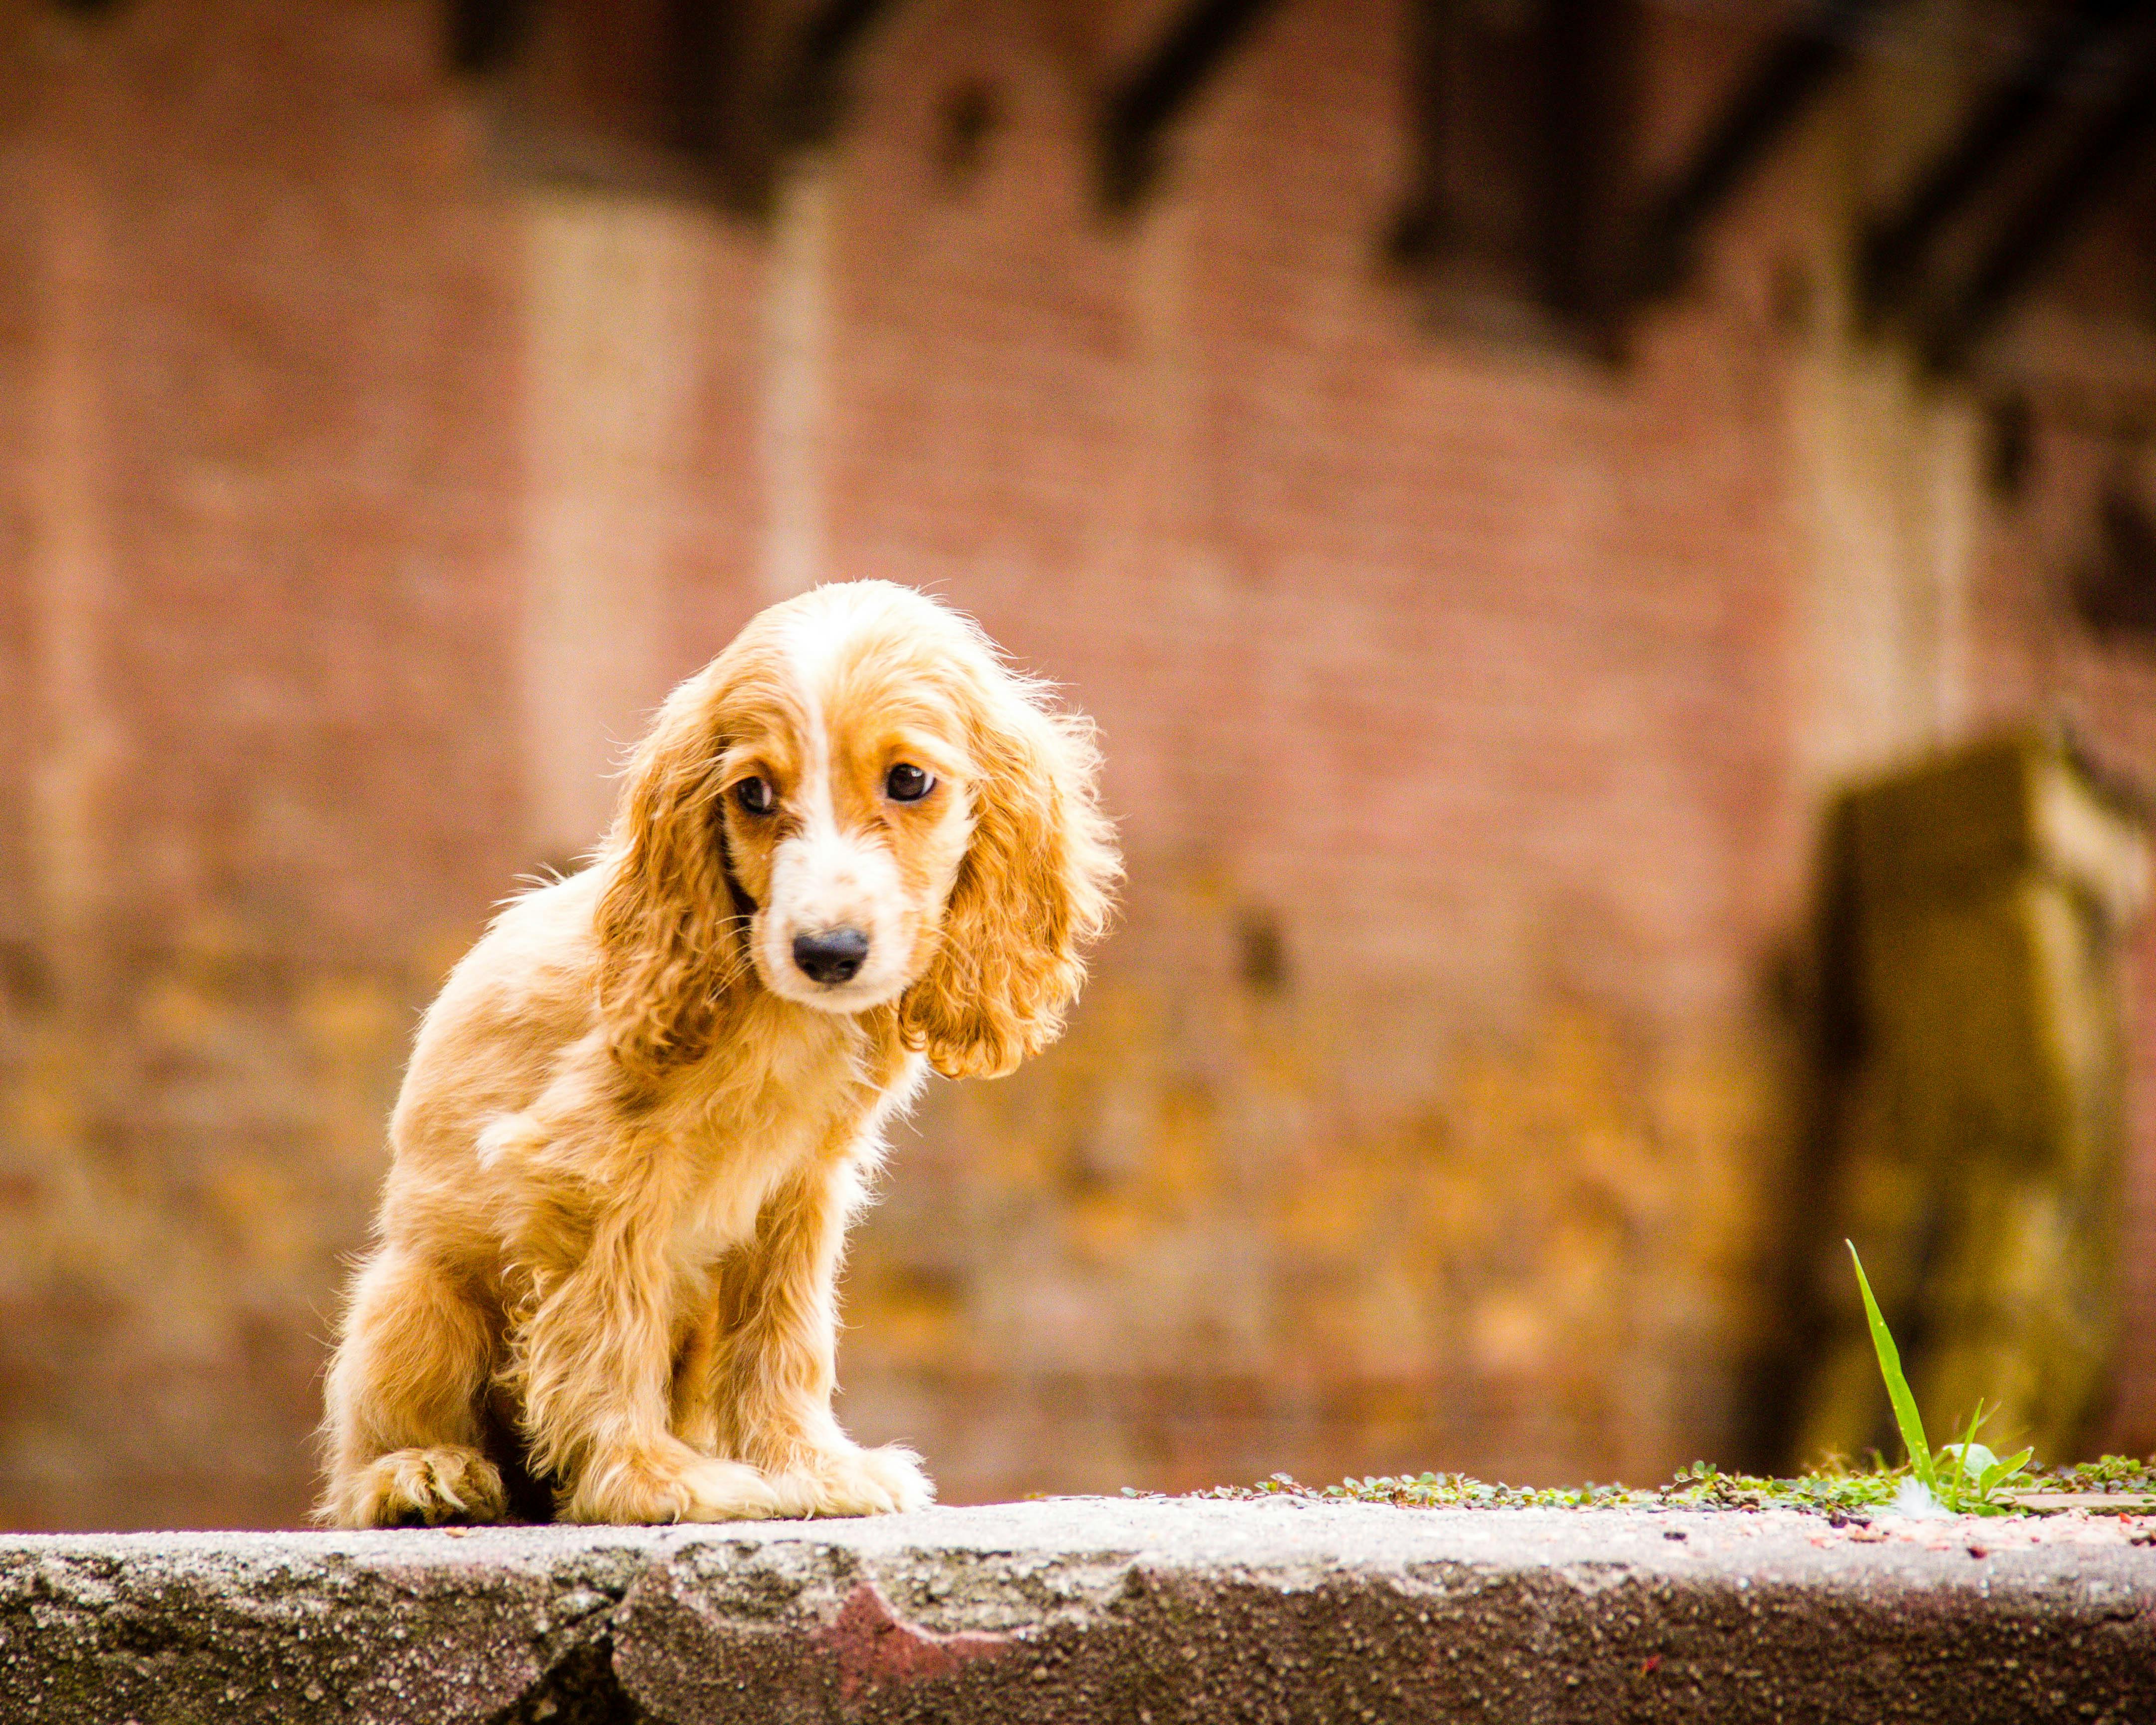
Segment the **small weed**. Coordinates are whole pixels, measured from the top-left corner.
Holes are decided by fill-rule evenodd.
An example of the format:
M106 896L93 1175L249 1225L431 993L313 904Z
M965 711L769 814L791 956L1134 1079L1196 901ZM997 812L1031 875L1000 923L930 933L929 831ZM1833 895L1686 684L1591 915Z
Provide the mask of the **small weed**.
M2156 1493L2156 1461L2120 1455L2107 1455L2094 1462L2067 1465L2050 1470L2041 1476L2041 1482L2046 1489L2063 1492L2092 1493Z
M1848 1243L1878 1363L1907 1453L1911 1473L1923 1497L1897 1491L1897 1497L1909 1500L1907 1507L1920 1512L1926 1502L1952 1514L1997 1514L2007 1507L1994 1494L2027 1487L2023 1476L2034 1455L2029 1447L2003 1461L1975 1439L1986 1413L1980 1402L1972 1414L1962 1441L1944 1445L1934 1458L1896 1345L1871 1291L1853 1243Z

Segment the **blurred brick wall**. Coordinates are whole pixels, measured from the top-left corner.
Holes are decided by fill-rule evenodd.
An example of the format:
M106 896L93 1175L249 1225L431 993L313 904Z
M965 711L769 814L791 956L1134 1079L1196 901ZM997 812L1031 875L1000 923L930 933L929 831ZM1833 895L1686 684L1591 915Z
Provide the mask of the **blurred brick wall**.
M2145 797L2156 779L2156 653L2093 634L2063 599L2097 555L2095 519L2102 489L2121 479L2118 443L2102 418L2068 413L2037 422L2030 468L2042 481L2001 503L1975 566L1969 674L1974 723L2010 720L2037 712L2064 722L2098 766ZM2126 955L2133 1083L2129 1092L2126 1197L2128 1247L2121 1265L2125 1316L2111 1441L2139 1454L2156 1448L2156 918L2145 914ZM2143 498L2156 501L2156 478L2144 458L2137 477Z
M515 732L516 297L499 200L474 169L475 129L444 95L419 8L157 6L87 29L27 4L8 8L0 69L0 590L6 611L4 1001L4 1252L0 1252L0 1512L18 1525L283 1520L302 1512L319 1350L341 1255L359 1244L381 1164L380 1127L416 1009L528 853L521 836Z
M1095 216L1075 90L1021 33L900 28L863 85L859 139L839 159L831 558L949 590L1102 720L1134 881L1129 914L1066 1050L1013 1082L942 1100L858 1251L849 1379L879 1429L913 1430L960 1489L1053 1488L1459 1464L1516 1475L1645 1474L1730 1436L1732 1375L1758 1317L1741 1293L1774 1123L1757 973L1790 881L1780 473L1772 337L1738 305L1656 340L1625 387L1558 359L1488 353L1430 336L1377 257L1405 175L1390 10L1287 8L1182 137L1173 190L1127 233ZM1010 123L983 180L960 198L935 184L928 148L939 92L978 67L1009 92Z
M901 8L865 61L839 147L793 182L767 234L695 211L519 187L490 167L484 113L442 74L434 10L413 0L146 0L94 25L7 0L0 88L0 1520L22 1526L292 1521L307 1502L316 1370L342 1255L361 1245L411 1015L520 871L569 856L597 834L609 757L665 686L804 576L880 573L946 593L1101 721L1132 869L1129 907L1065 1045L1010 1081L934 1089L859 1240L849 1281L846 1414L864 1436L916 1440L952 1497L1436 1466L1542 1479L1649 1476L1747 1445L1747 1373L1777 1340L1763 1276L1788 1193L1793 1058L1780 983L1802 916L1815 798L1838 775L2080 690L2127 761L2148 762L2156 689L2136 661L2071 634L2048 589L2079 481L2063 456L2010 519L1976 492L1970 418L1836 336L1834 227L1870 125L1861 88L1786 151L1715 243L1700 293L1653 320L1626 371L1448 336L1378 261L1404 185L1399 18L1391 0L1282 6L1193 115L1163 196L1127 227L1096 213L1084 100L1161 8L940 3ZM1756 18L1653 10L1657 159L1672 159ZM985 79L1002 116L975 174L938 167L946 95Z

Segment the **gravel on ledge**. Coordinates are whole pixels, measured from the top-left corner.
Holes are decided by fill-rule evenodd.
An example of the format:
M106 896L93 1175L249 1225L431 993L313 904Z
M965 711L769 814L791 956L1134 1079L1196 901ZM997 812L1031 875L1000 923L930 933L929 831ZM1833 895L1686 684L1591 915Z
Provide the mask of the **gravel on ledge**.
M2156 1553L2143 1521L2081 1515L2016 1521L1881 1517L1840 1527L1798 1512L1418 1509L1281 1498L1245 1501L1059 1499L868 1520L645 1529L541 1527L369 1532L0 1536L0 1721L158 1725L228 1720L710 1725L819 1720L995 1722L1583 1721L2156 1721Z

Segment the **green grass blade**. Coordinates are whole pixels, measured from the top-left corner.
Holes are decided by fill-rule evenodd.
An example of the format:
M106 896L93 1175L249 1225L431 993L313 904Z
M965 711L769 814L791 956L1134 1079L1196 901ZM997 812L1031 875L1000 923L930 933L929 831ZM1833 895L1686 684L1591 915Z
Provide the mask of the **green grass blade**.
M1953 1476L1946 1493L1946 1507L1958 1511L1963 1507L1965 1497L1974 1485L1974 1477L1969 1466L1972 1450L1982 1448L1976 1444L1976 1436L1985 1416L1980 1397L1960 1442L1953 1446L1954 1460ZM1984 1456L1989 1458L1989 1451L1983 1450ZM1980 1499L1983 1494L1979 1489L1975 1495Z
M1914 1399L1902 1371L1897 1349L1874 1297L1853 1242L1845 1241L1850 1249L1878 1362L1898 1426L1916 1477L1936 1496L1937 1482L1931 1454Z
M2025 1450L2018 1458L1994 1459L1989 1466L1984 1468L1979 1481L1978 1492L1980 1499L1989 1502L1994 1491L2005 1489L2033 1455L2033 1450Z

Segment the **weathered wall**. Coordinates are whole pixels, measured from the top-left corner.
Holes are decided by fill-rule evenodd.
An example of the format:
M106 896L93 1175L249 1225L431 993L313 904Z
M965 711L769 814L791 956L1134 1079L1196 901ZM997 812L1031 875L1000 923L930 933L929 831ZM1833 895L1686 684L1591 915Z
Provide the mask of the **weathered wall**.
M368 7L150 7L90 29L28 4L6 10L0 285L6 641L5 771L4 1232L0 1280L5 1517L16 1522L261 1520L298 1512L321 1335L341 1255L358 1244L380 1166L379 1127L416 1007L528 853L516 766L516 282L501 202L474 168L478 133L441 88L423 13Z
M1839 773L2082 688L2124 759L2148 761L2156 687L2058 620L2039 518L2071 487L2051 471L2003 525L1976 488L1966 415L1840 336L1832 259L1869 119L1862 85L1784 154L1713 246L1701 293L1651 321L1626 371L1434 332L1378 251L1403 191L1399 17L1392 0L1282 6L1195 112L1161 200L1120 228L1096 212L1083 101L1158 10L921 1L875 42L836 150L799 168L767 234L694 210L518 187L489 167L483 112L441 74L434 13L417 0L146 0L89 26L13 0L0 68L0 860L7 881L0 1207L0 1519L24 1526L291 1520L308 1494L305 1435L339 1255L359 1245L410 1014L520 871L574 855L604 817L603 769L644 708L764 602L820 575L886 574L947 593L1101 720L1132 870L1129 909L1065 1047L1008 1083L934 1091L860 1241L849 1286L848 1414L866 1435L912 1437L955 1497L1406 1466L1640 1478L1742 1444L1744 1367L1776 1334L1759 1271L1784 1196L1790 1050L1774 983L1802 916L1815 800ZM1650 8L1661 161L1746 46L1733 16ZM937 167L943 97L977 77L1000 99L978 172Z
M572 1719L582 1725L801 1725L832 1721L1058 1725L1072 1718L1165 1725L1227 1718L1429 1725L1502 1717L1564 1725L1866 1717L1994 1725L2048 1715L2124 1722L2156 1708L2156 1561L2125 1516L1847 1522L1789 1511L1451 1510L1301 1501L1226 1502L1116 1498L937 1509L901 1517L703 1528L444 1529L345 1533L15 1536L0 1541L0 1707L19 1719L244 1718L266 1725L452 1725Z
M1093 216L1080 110L1041 47L1010 29L956 39L915 13L862 83L860 141L833 167L844 237L834 260L833 561L943 585L1074 690L1103 722L1136 884L1127 922L1066 1050L1009 1085L952 1096L858 1256L860 1295L904 1302L905 1324L860 1323L850 1371L857 1389L923 1380L931 1450L1026 1487L1468 1454L1506 1471L1652 1471L1728 1424L1727 1369L1753 1318L1730 1296L1746 1261L1768 1107L1752 995L1786 850L1782 543L1774 340L1741 301L1658 336L1624 387L1580 365L1434 341L1373 254L1400 195L1396 35L1386 8L1288 8L1194 119L1169 197L1126 234ZM937 90L985 55L1013 93L1011 126L983 181L957 202L932 182L922 146Z

